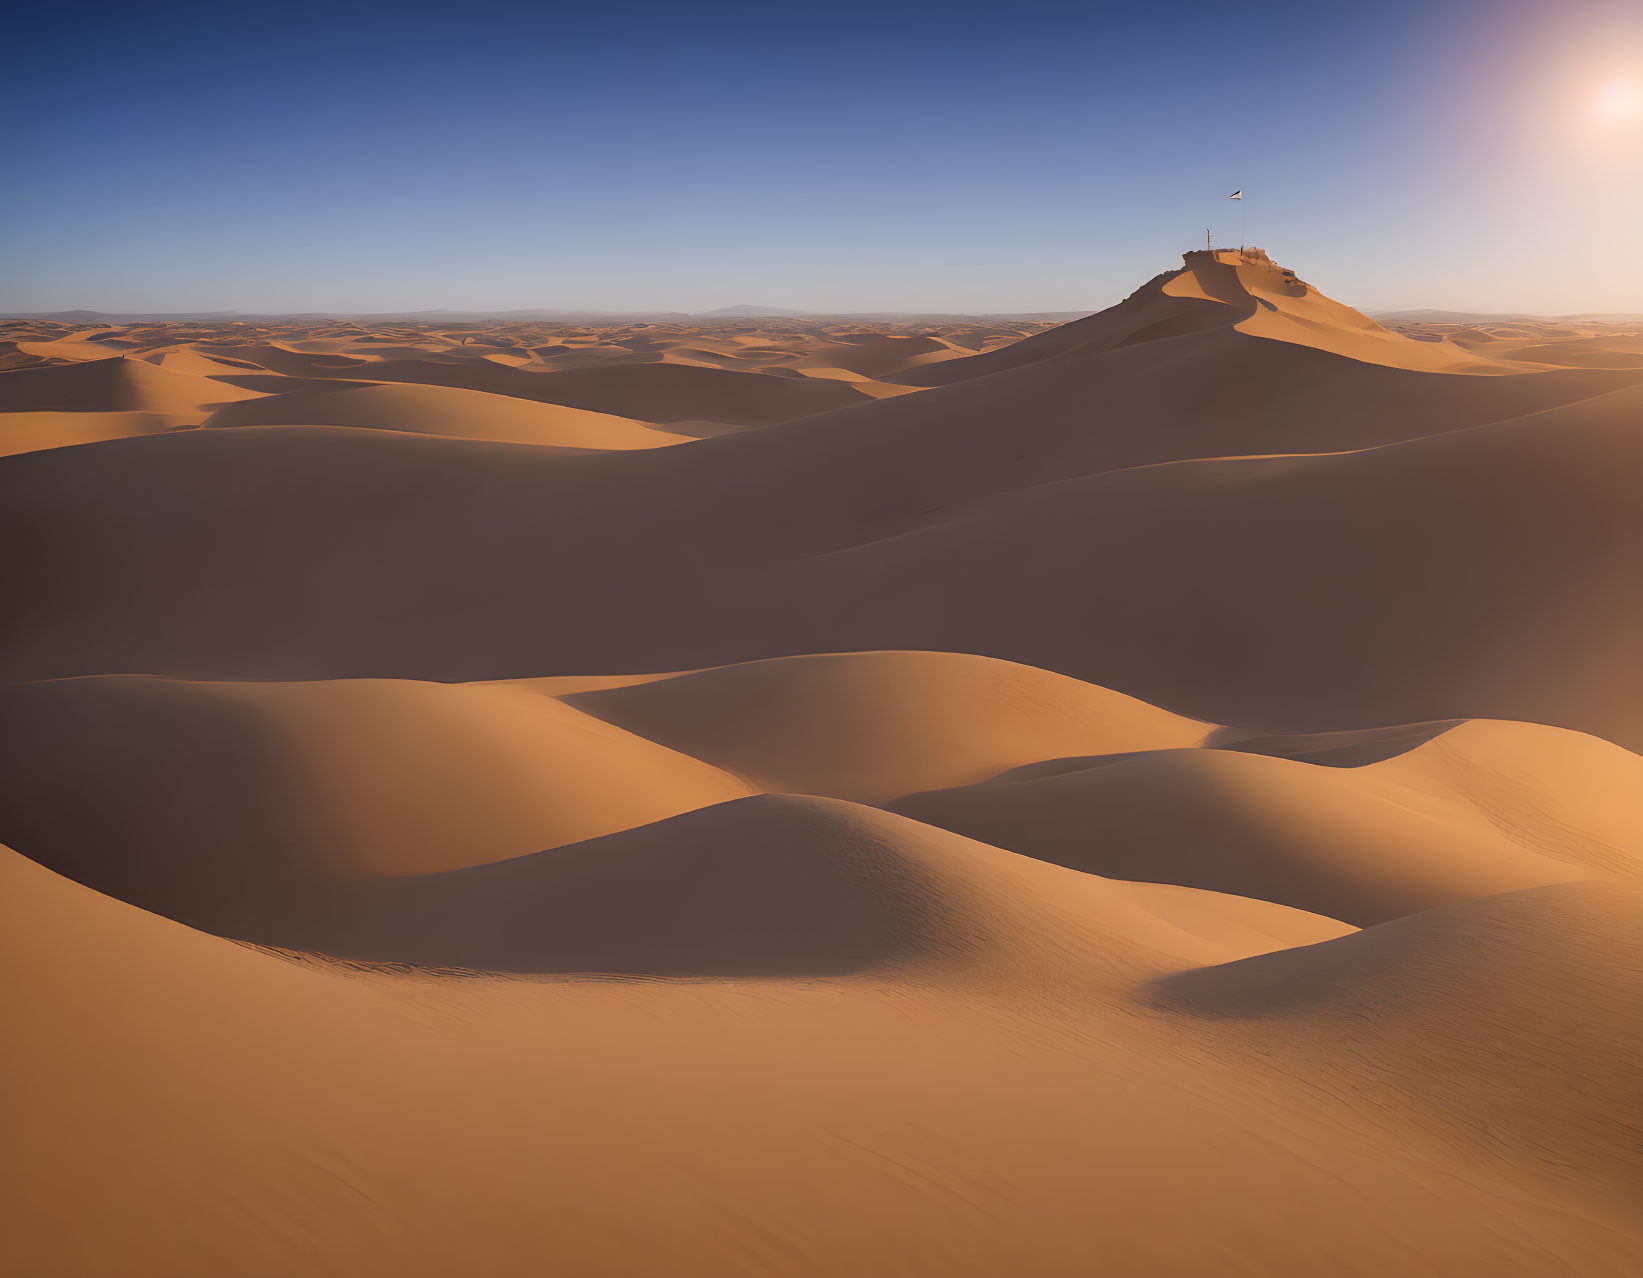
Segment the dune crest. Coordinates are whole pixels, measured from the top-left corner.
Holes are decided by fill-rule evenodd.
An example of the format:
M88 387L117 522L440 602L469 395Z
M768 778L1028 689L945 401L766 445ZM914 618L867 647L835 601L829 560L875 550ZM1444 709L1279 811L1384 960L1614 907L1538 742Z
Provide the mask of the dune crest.
M1151 749L1200 741L1206 726L1098 687L1010 663L944 652L863 652L804 656L749 663L574 694L569 703L631 731L712 763L764 789L881 803L926 787L930 780L982 779L1008 767L1065 753Z
M666 432L628 418L434 384L384 384L344 385L332 389L297 391L234 403L216 411L203 424L212 427L288 425L319 425L403 431L423 434L590 449L648 448L683 442L687 437Z

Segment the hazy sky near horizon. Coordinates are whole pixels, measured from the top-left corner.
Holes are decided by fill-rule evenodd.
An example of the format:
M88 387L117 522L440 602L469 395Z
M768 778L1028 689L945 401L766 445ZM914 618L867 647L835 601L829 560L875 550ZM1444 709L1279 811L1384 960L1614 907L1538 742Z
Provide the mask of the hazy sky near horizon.
M1363 310L1430 307L1541 312L1643 311L1643 0L1389 0L1376 4L725 4L703 4L35 5L13 19L0 60L0 98L12 123L0 200L0 311L97 310L706 309L747 302L815 310L1018 311L1092 309L1112 303L1215 232L1219 243L1255 242L1324 291Z

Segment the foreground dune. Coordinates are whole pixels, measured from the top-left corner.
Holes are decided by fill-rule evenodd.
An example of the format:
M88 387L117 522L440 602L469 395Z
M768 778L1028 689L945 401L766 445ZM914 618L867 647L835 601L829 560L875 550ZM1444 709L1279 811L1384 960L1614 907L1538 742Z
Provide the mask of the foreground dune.
M676 1274L761 1274L797 1255L818 1272L1061 1273L1092 1245L1150 1275L1198 1275L1209 1251L1265 1274L1543 1274L1624 1275L1637 1259L1635 1236L1612 1196L1618 1151L1603 1124L1636 1085L1626 1051L1630 929L1613 925L1622 902L1588 887L1541 899L1492 898L1475 925L1426 914L1386 927L1418 927L1430 1002L1396 994L1406 951L1377 929L1308 976L1286 1014L1258 1016L1285 969L1206 966L1331 934L1302 915L1247 903L1241 943L1206 941L1216 900L1156 887L1130 902L1104 881L976 849L957 860L910 849L892 827L852 826L850 837L942 877L922 941L870 975L816 982L546 983L359 972L240 948L106 899L18 859L6 861L7 961L27 960L35 979L6 987L11 1092L31 1099L10 1125L9 1148L28 1174L7 1187L9 1253L17 1272L396 1274L523 1271L634 1272L664 1254ZM1423 1010L1461 999L1515 917L1532 921L1540 940L1512 956L1514 983L1454 1025ZM1494 1040L1516 1061L1507 1094L1446 1086L1430 1061L1477 1070ZM1540 1098L1531 1109L1496 1104L1518 1093ZM1158 1202L1174 1204L1166 1230L1152 1216ZM1345 1033L1363 1046L1331 1053Z
M1278 1022L1291 1029L1279 1051L1324 1080L1356 1072L1340 1065L1354 1059L1374 1071L1382 1094L1364 1101L1432 1117L1473 1149L1540 1172L1623 1213L1635 1210L1642 1187L1634 1146L1612 1119L1643 1104L1643 1078L1634 1026L1643 1009L1643 968L1636 962L1636 922L1643 898L1638 885L1574 883L1487 898L1409 917L1317 946L1181 973L1158 984L1163 1002L1206 1017L1236 1019L1247 1045L1264 1054L1276 1046L1260 1027ZM1525 1051L1519 1037L1532 1025L1533 1049Z

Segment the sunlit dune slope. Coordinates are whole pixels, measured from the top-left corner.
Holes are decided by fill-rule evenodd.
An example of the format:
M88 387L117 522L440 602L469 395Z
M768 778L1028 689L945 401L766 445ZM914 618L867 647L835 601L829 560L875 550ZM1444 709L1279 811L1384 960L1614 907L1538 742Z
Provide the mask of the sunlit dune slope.
M271 943L376 958L484 966L546 963L547 959L474 958L488 919L514 891L482 885L552 883L577 859L548 851L528 869L442 879L453 893L480 884L458 954L418 947L448 887L370 884L488 865L662 820L759 790L852 797L1044 861L1123 879L1172 883L1280 902L1360 925L1456 900L1552 882L1639 873L1643 856L1634 814L1643 806L1643 760L1616 746L1563 729L1499 722L1421 725L1381 733L1372 759L1328 766L1302 761L1317 739L1264 738L1233 749L1195 748L1209 727L1064 676L958 653L878 652L774 660L688 674L613 681L550 679L464 686L387 680L254 684L115 677L47 681L0 690L0 834L41 861L93 886L201 928ZM660 870L586 881L599 905L572 909L546 932L559 936L581 918L608 918L611 894ZM595 968L586 946L536 936L509 944ZM609 845L663 847L690 823ZM400 918L367 943L347 918Z
M193 932L70 883L17 857L1 859L4 961L35 974L0 991L14 1036L7 1054L8 1142L20 1174L0 1202L16 1271L221 1278L225 1271L414 1278L468 1270L630 1272L663 1253L676 1274L764 1275L774 1257L804 1255L820 1272L980 1275L1063 1273L1098 1233L1108 1261L1163 1278L1198 1276L1207 1249L1239 1256L1268 1276L1488 1273L1539 1278L1561 1264L1591 1278L1623 1278L1638 1257L1612 1122L1636 1084L1626 1045L1635 936L1587 886L1500 898L1330 941L1331 925L1260 903L1080 876L825 800L761 800L710 810L817 861L861 870L861 888L888 901L905 874L923 889L900 904L898 963L856 979L620 983L397 976L284 959ZM1485 1055L1489 1065L1495 1088L1463 1086ZM1496 954L1515 978L1481 981ZM1156 1203L1190 1205L1156 1227ZM706 845L721 858L734 822ZM1324 941L1240 964L1246 954ZM792 813L787 833L760 820Z
M56 349L69 343L39 344L39 350L51 349L55 359L74 358L76 362L54 362L0 372L0 456L154 434L200 423L216 405L244 400L260 392L124 357L84 342L73 355Z
M1594 1198L1622 1218L1635 1212L1643 1193L1634 1140L1616 1116L1636 1114L1643 1103L1643 1054L1635 1028L1643 1016L1643 972L1636 923L1643 906L1643 890L1635 883L1572 883L1489 897L1415 915L1318 945L1178 974L1158 986L1161 1002L1205 1019L1209 1032L1314 1076L1322 1087L1352 1077L1370 1113L1422 1116L1495 1164L1535 1168L1549 1180Z
M0 372L0 413L28 412L89 413L140 412L203 416L207 406L245 399L256 393L196 375L172 371L135 359L117 355L84 362L48 365Z
M804 658L652 679L643 686L555 698L540 681L463 686L394 679L253 684L128 677L50 680L0 688L0 826L6 839L51 866L104 891L210 930L264 939L264 922L300 913L316 894L353 881L429 873L498 861L637 826L762 789L844 795L876 801L932 785L960 785L1014 765L1078 750L1140 749L1199 740L1207 727L1074 680L987 659L942 653L873 653Z
M1096 686L1011 663L946 652L866 652L803 656L750 663L572 695L570 704L630 731L695 756L768 790L826 795L877 804L930 786L931 778L980 780L1020 764L1069 754L1155 749L1198 743L1207 726Z
M1304 345L1368 363L1432 372L1499 374L1521 371L1475 355L1450 341L1422 342L1394 333L1347 306L1330 299L1257 250L1189 251L1182 268L1156 276L1116 306L993 351L914 370L897 379L909 384L935 386L1018 367L1072 351L1092 352L1214 329L1233 329L1265 339Z
M1086 759L1065 759L1014 770L987 783L910 797L892 806L900 813L1035 857L1110 877L1177 883L1281 902L1362 926L1456 901L1558 882L1643 873L1643 758L1592 737L1536 725L1472 720L1382 761L1345 768L1223 750L1173 750Z
M684 441L686 437L659 430L630 419L558 405L429 384L343 385L334 389L302 390L240 402L218 410L204 423L211 427L282 425L321 425L392 430L423 434L590 449L648 448Z

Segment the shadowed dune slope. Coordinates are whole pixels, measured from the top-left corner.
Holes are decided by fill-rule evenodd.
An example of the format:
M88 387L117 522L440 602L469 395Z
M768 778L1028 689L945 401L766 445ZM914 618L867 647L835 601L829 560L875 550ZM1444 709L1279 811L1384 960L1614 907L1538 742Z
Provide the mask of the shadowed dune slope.
M782 575L780 603L766 603L764 616L781 619L801 610L838 642L831 647L943 647L1004 657L1098 682L1207 720L1302 732L1456 717L1498 717L1556 724L1643 746L1643 680L1631 655L1643 645L1643 598L1631 585L1643 575L1643 516L1628 481L1643 463L1643 392L1625 391L1507 423L1351 454L1308 458L1196 462L1128 471L1026 491L947 523L816 560Z
M0 689L0 806L7 841L75 879L185 922L232 935L253 935L265 918L282 918L331 886L355 880L428 873L504 859L642 824L748 793L746 786L699 762L523 688L375 680L261 684L199 683L114 676L14 685Z
M740 426L762 425L869 401L869 397L842 382L826 379L807 379L674 363L626 363L536 372L476 361L452 362L401 359L331 366L308 361L291 370L307 377L339 376L384 382L427 383L555 404L643 421L663 423L702 420Z
M1037 858L1117 878L1176 883L1280 902L1363 926L1457 901L1557 882L1643 873L1643 760L1618 746L1576 733L1529 724L1468 722L1388 760L1356 767L1333 767L1222 750L1169 750L1111 758L1070 759L1015 770L987 783L910 797L892 806L900 813Z
M670 421L703 420L746 426L761 425L791 419L868 400L862 393L836 381L794 378L713 368L656 363L565 370L541 375L548 384L539 396L561 404L666 424Z
M1339 456L1187 462L1034 487L854 548L856 498L810 477L741 485L732 467L694 486L723 446L767 432L673 448L560 459L517 446L405 436L333 437L293 428L192 432L5 459L0 474L9 545L30 548L5 566L6 586L24 621L7 647L12 677L128 670L258 678L379 674L450 679L708 666L804 651L919 649L980 653L1073 675L1206 720L1295 733L1473 716L1551 722L1638 746L1640 681L1633 655L1643 643L1639 511L1628 481L1640 463L1643 389L1631 389L1485 427Z
M1357 361L1340 354L1220 328L1118 348L1078 350L981 378L822 415L740 443L736 458L756 456L778 475L789 461L813 467L855 451L875 459L857 482L853 503L866 514L885 505L887 524L897 516L893 502L921 509L951 505L1011 488L1143 465L1195 458L1348 451L1516 418L1643 384L1641 373L1553 370L1497 378L1414 371Z
M920 335L902 336L865 334L845 337L838 341L819 346L796 361L794 366L801 368L833 368L874 380L889 380L893 375L924 364L963 355L963 349L937 336Z
M438 385L393 384L351 386L275 394L219 408L204 424L208 426L319 425L378 429L476 439L594 449L648 448L685 441L686 437L651 428L641 422L585 410Z
M192 424L197 413L172 414L133 411L129 412L28 412L0 413L0 456L11 456L22 453L154 434Z
M260 921L255 940L352 959L516 972L611 973L687 977L807 977L963 965L1003 947L1056 893L1069 893L1080 924L1099 927L1103 944L1147 956L1208 956L1228 946L1254 953L1342 933L1343 925L1266 903L1079 876L894 815L825 798L763 795L734 801L541 854L459 871L342 887Z

